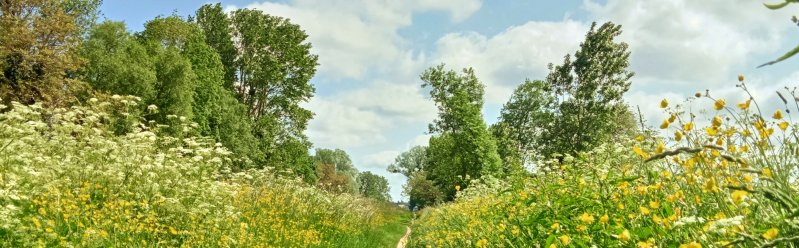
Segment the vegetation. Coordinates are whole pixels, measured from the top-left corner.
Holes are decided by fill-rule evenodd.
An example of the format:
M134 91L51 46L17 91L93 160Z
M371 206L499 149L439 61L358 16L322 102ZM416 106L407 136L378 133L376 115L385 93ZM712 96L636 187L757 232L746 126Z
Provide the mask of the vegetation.
M99 0L0 0L0 139L0 247L394 247L409 226L413 228L408 247L795 247L799 237L799 195L797 191L799 126L791 121L790 110L799 111L799 94L789 88L777 92L781 109L760 108L741 75L738 86L746 97L728 101L698 92L683 105L671 105L666 98L659 103L665 114L658 131L647 128L623 100L632 80L629 45L616 39L623 32L620 25L593 23L577 51L556 65L550 63L547 77L521 83L501 109L498 121L489 126L483 118L485 87L471 67L457 72L438 65L421 72L422 88L428 92L439 113L428 128L429 143L401 153L387 169L409 179L402 189L414 214L391 203L388 180L372 171L359 171L345 150L334 148L314 148L305 132L314 113L304 107L316 91L310 80L316 73L318 62L304 29L284 18L245 8L226 13L220 4L205 4L191 16L159 16L147 22L141 32L131 33L124 22L97 21ZM709 110L692 113L689 104L704 104ZM765 65L781 62L799 51L795 50ZM796 1L765 5L776 10Z

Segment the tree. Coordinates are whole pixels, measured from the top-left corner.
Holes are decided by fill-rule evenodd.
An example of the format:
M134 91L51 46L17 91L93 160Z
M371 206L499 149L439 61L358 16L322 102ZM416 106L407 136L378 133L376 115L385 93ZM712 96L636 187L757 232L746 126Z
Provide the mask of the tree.
M431 180L427 179L426 172L422 171L412 173L402 192L409 197L409 209L414 210L418 210L438 203L442 201L444 197L443 193L439 189Z
M553 108L556 98L545 81L531 81L527 80L515 90L510 99L503 107L500 113L499 121L492 127L492 132L499 145L500 154L506 166L510 164L522 166L528 164L536 151L541 147L546 146L547 141L542 138L552 127L554 116Z
M329 164L318 164L316 170L318 174L319 179L317 184L320 188L329 192L338 193L352 193L352 188L351 186L353 183L351 178L345 175L338 173L335 168L335 165Z
M12 0L0 2L0 72L0 97L10 106L10 101L17 101L27 104L38 102L54 106L64 106L75 100L74 95L82 91L84 87L80 81L74 79L72 75L83 64L76 51L88 27L94 20L100 0Z
M531 155L537 153L546 157L552 157L556 154L574 154L588 150L597 145L612 140L614 136L632 133L635 128L631 123L632 116L623 100L623 94L629 90L631 78L634 74L628 70L630 53L626 43L613 41L621 32L621 27L609 22L597 27L595 22L573 58L566 54L563 64L555 66L550 63L550 72L545 81L526 82L517 89L508 103L504 105L499 122L505 125L508 142L502 141L500 143L516 145L523 164L529 162Z
M363 196L381 201L387 202L391 200L391 198L389 195L389 188L388 181L382 176L377 175L367 171L358 174L357 181L359 188L358 192Z
M427 146L414 146L409 150L397 156L394 163L388 166L387 170L392 173L400 173L409 178L410 178L413 173L418 171L422 171L425 169L427 162Z
M313 161L318 170L319 165L329 165L333 166L334 171L336 174L347 178L349 183L347 185L351 193L357 192L358 188L356 179L358 174L358 170L354 166L348 154L344 151L340 149L316 149L316 153L313 157ZM321 184L324 178L322 177L328 174L320 174L319 179Z
M196 13L196 22L203 31L207 44L215 50L219 54L221 62L224 67L224 83L225 88L232 90L236 79L236 68L235 61L237 52L233 42L231 24L230 20L224 12L220 3L212 5L210 4L203 5Z
M459 74L454 71L444 71L444 65L427 69L420 78L424 81L422 87L430 87L430 95L439 110L438 118L430 125L430 132L440 134L430 139L430 145L428 149L428 176L440 189L444 193L447 200L453 199L455 194L455 187L467 188L470 178L478 178L484 175L497 175L501 172L502 162L497 152L497 147L483 120L481 111L483 103L484 86L478 81L472 69L464 69L463 74Z
M155 86L157 81L154 63L154 59L150 57L146 50L127 30L123 22L106 21L93 27L87 39L81 46L80 53L87 61L86 65L80 70L80 78L91 85L94 89L113 94L126 95L133 95L141 97L146 104L154 100L156 93Z

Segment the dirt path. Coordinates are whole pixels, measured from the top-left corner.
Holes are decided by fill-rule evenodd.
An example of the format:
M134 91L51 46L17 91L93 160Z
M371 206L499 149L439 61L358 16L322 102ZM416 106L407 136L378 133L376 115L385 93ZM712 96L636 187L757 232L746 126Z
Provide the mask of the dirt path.
M407 226L405 235L401 238L397 245L397 248L405 248L408 241L408 239L411 233L411 229L410 226Z

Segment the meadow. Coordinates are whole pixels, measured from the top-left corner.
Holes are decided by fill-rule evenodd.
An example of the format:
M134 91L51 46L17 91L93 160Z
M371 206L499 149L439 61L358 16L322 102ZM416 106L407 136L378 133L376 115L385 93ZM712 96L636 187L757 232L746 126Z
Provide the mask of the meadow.
M12 110L0 115L0 228L0 246L5 247L393 247L403 234L409 213L391 204L347 194L332 194L269 169L249 170L234 172L229 168L234 159L229 151L211 139L194 135L193 124L177 116L168 117L173 121L171 126L142 121L137 97L112 96L104 100L93 98L84 106L49 110L36 105L27 106L16 104ZM148 106L146 111L158 111L158 107Z
M658 104L663 110L664 119L658 129L645 132L632 139L621 138L578 155L541 161L536 168L538 173L513 180L484 179L459 193L455 202L423 210L413 227L412 247L672 247L687 248L710 247L795 247L799 236L799 206L796 183L799 133L788 112L796 109L798 98L783 92L768 101L777 101L779 109L762 109L751 96L745 84L741 83L743 102L731 102L699 92L683 104L673 105L665 98ZM684 106L701 105L704 114L688 112Z

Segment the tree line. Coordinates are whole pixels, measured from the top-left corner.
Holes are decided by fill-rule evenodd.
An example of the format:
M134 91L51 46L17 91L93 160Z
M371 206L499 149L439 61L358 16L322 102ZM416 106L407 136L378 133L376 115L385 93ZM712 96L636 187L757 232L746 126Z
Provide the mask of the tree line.
M309 152L313 146L304 132L314 114L300 105L313 97L315 90L310 81L316 72L319 57L312 53L305 31L285 18L269 15L255 9L240 9L226 14L220 4L205 4L191 16L159 16L147 21L142 32L130 33L123 21L98 21L99 0L12 0L0 2L0 63L0 96L6 106L12 106L11 101L48 107L67 107L81 104L91 98L107 98L116 95L133 95L141 98L140 115L148 121L168 125L183 117L195 124L191 132L213 138L236 155L236 170L271 167L276 171L298 177L307 183L337 192L358 194L389 201L386 178L367 172L359 173L342 150L317 149L314 155ZM121 135L135 128L120 122L114 129ZM186 132L174 124L172 132L176 137Z

